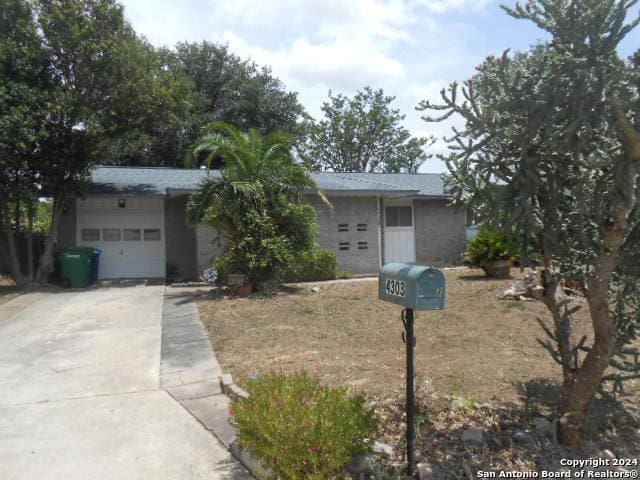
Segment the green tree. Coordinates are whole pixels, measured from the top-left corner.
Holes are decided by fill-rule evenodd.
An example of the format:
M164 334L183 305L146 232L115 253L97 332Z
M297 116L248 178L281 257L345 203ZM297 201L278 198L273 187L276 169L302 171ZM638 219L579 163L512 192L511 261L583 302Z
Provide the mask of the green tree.
M626 21L635 0L537 0L505 10L515 18L528 19L550 34L552 39L525 52L488 58L461 88L455 82L442 92L442 104L421 103L421 109L442 112L441 116L424 118L433 122L459 114L466 122L465 128L454 133L447 160L458 205L472 205L488 222L501 223L501 227L520 241L522 262L534 265L540 259L539 276L528 284L531 295L545 303L552 317L551 325L541 322L548 338L540 341L562 367L564 400L561 427L564 441L573 447L581 443L590 406L598 391L606 395L605 385L613 383L614 391L621 388L622 380L639 377L638 350L633 345L640 323L638 257L640 230L639 180L640 164L640 135L638 127L640 72L636 63L620 59L617 49L620 42L640 21ZM578 307L565 295L564 280L582 280L592 325L592 336L577 338L574 315Z
M180 43L173 49L164 49L160 52L164 71L173 75L176 80L184 81L188 85L187 108L173 118L161 117L163 128L152 131L145 140L150 144L148 158L141 159L140 163L174 166L181 166L189 149L203 134L203 129L215 122L225 122L235 125L242 130L257 129L266 134L281 131L296 133L301 131L300 120L305 113L295 93L287 91L281 81L274 77L268 68L259 68L255 63L243 60L230 52L227 47L204 41L200 43Z
M16 243L20 229L21 207L27 205L30 215L28 224L32 225L33 213L37 199L37 170L33 168L37 158L37 147L44 134L42 126L46 120L48 101L52 86L49 74L49 64L38 34L38 29L33 16L33 3L22 0L1 0L0 5L0 244L11 274L17 282L22 283L33 277L33 260L28 258L29 270L25 276L18 259ZM28 234L29 243L32 237Z
M395 97L385 95L382 89L373 91L370 87L366 87L352 98L339 94L335 96L329 91L329 101L324 103L322 107L324 117L320 122L309 121L307 128L307 135L300 148L305 164L312 170L342 172L355 172L416 173L420 165L429 158L425 149L431 143L430 139L413 137L401 124L405 117L392 107Z
M261 286L277 279L283 268L297 252L313 248L317 234L313 207L299 204L304 191L317 191L317 187L306 168L296 163L291 152L293 136L281 133L261 134L257 128L244 132L228 124L218 123L210 126L210 132L201 138L191 151L194 158L203 156L207 167L217 162L223 162L222 176L205 181L199 191L191 197L188 207L189 218L194 223L205 222L213 226L224 239L227 246L224 256L215 264L223 274L235 271L247 274L251 280Z
M161 73L161 63L153 58L153 50L138 38L124 19L122 8L115 0L2 0L0 11L0 56L2 81L0 87L0 163L3 172L0 182L0 198L2 209L2 238L15 280L22 282L32 278L45 283L53 266L52 256L59 221L65 200L83 193L90 168L95 162L106 162L109 140L135 130L150 114L158 112L151 107L167 102L174 94L164 92L163 85L167 82ZM52 197L52 220L45 251L40 259L38 272L25 276L20 270L13 238L20 230L21 203L27 202L29 206L29 225L33 226L37 196ZM10 205L16 213L10 219L9 210Z

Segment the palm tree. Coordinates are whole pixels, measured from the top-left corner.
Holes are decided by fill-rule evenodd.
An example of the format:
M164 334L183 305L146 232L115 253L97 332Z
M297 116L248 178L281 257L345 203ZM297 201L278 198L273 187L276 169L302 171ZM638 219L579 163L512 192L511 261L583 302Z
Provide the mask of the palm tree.
M206 223L214 227L218 235L217 241L224 239L225 252L214 261L221 279L230 273L244 273L253 285L262 288L278 280L282 271L301 252L310 250L316 245L317 227L313 206L301 205L302 195L305 191L315 191L328 204L325 196L319 191L308 170L296 162L291 150L293 137L282 133L264 135L253 129L245 133L228 124L217 123L210 126L210 131L195 144L190 153L192 164L199 158L209 170L214 162L223 164L222 177L207 179L189 200L188 217L192 223Z
M226 184L238 192L248 194L260 188L270 200L282 194L299 203L304 191L315 191L327 203L326 197L320 192L309 171L302 165L297 163L292 153L293 137L286 133L279 132L263 135L257 128L244 132L231 124L219 122L211 125L208 133L199 139L190 151L189 161L192 165L199 159L203 160L206 167L210 169L214 162L223 161L222 178L217 181L206 180L197 194L192 197L189 207L189 216L192 223L201 221L207 209L216 203L215 198L220 189Z

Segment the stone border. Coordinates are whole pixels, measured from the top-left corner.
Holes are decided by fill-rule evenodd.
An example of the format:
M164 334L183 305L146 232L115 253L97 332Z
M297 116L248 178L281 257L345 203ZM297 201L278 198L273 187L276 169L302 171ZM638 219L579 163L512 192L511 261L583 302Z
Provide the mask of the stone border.
M242 448L235 437L228 447L235 458L239 461L257 478L269 478L273 477L273 472L262 466L260 462L247 450ZM234 401L249 398L249 394L234 383L231 373L221 374L220 381L220 387L223 393L230 399Z

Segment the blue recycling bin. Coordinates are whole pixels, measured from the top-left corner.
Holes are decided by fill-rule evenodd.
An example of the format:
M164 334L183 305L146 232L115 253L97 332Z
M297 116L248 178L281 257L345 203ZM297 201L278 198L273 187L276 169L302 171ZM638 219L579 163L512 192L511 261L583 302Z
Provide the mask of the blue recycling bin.
M90 273L90 283L95 284L98 278L99 264L100 256L102 251L98 249L94 249L91 260Z

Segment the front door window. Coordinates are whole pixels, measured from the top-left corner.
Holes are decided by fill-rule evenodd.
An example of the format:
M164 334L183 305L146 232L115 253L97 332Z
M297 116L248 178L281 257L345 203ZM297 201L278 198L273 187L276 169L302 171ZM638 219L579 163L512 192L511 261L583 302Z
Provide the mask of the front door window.
M413 223L412 206L385 206L385 227L412 227Z

